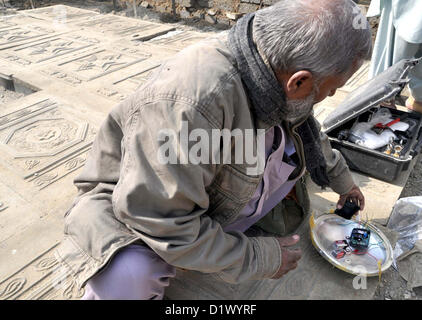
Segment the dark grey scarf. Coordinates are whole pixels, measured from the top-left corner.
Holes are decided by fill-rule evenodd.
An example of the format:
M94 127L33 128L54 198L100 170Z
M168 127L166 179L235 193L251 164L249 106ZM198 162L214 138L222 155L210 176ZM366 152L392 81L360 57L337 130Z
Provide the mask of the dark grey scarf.
M241 18L233 28L229 31L229 48L233 53L243 82L247 90L248 97L251 101L253 114L267 124L273 126L280 124L286 119L286 98L283 90L275 76L267 67L259 53L252 39L252 24L255 14L251 13ZM318 185L322 187L328 186L329 182L326 170L326 163L321 148L321 144L319 136L319 131L316 125L314 116L310 116L303 124L298 127L297 131L303 142L305 155L306 167L310 174L313 181Z

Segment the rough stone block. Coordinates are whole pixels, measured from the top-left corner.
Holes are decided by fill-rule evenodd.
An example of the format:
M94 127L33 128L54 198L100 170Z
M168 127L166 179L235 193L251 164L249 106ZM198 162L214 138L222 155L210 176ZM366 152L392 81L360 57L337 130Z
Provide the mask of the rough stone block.
M217 14L218 10L214 9L211 9L207 11L207 14L211 16L215 16Z
M205 16L205 21L209 23L214 24L217 22L216 18L208 14Z
M193 17L196 18L200 19L204 19L205 14L201 11L194 11L192 14Z
M190 12L185 9L187 8L184 8L184 9L180 11L180 17L183 19L189 19L191 17Z
M195 0L176 0L176 3L180 5L181 6L186 7L186 8L194 6L194 4Z
M145 8L149 8L150 6L148 2L146 1L142 1L140 5L141 7Z
M213 7L214 3L214 1L212 0L197 0L197 4L201 7L205 8L209 8Z
M263 4L269 6L270 6L278 2L279 1L281 0L263 0Z
M262 0L240 0L241 3L248 3L257 4L259 5L261 1Z
M215 8L223 11L227 11L231 12L236 11L236 5L235 1L219 0L214 0L213 4L213 8Z
M241 3L239 6L239 13L248 13L253 12L259 9L259 6L254 4L245 3Z
M231 12L227 12L226 15L227 18L231 20L234 20L235 21L239 19L243 14L239 13Z
M217 23L220 24L227 26L230 24L230 19L224 16L221 16L217 18Z
M159 12L164 13L168 12L167 11L167 10L166 6L162 5L159 5L154 8Z

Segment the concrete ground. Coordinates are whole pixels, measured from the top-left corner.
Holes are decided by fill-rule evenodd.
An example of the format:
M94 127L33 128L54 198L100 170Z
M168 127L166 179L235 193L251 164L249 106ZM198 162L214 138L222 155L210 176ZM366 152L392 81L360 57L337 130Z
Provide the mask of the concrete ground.
M220 31L225 26L212 26L202 21L172 21L172 17L144 9L137 12L143 21L158 22L165 28L154 25L152 33L141 35L147 37L174 28L184 36L175 33L175 41L152 40L148 47L131 46L132 41L127 41L133 32L111 39L127 46L126 67L110 73L87 73L78 78L75 73L68 72L62 65L74 65L82 70L87 68L87 64L77 64L65 55L57 59L34 62L29 61L39 73L35 76L28 73L25 58L30 56L26 53L25 44L2 51L10 54L13 50L14 56L8 56L9 62L19 65L17 74L39 89L37 90L26 87L19 92L0 86L0 134L4 124L2 120L5 114L14 116L24 112L23 116L29 111L35 114L48 109L53 113L57 105L62 107L63 117L69 121L75 117L86 125L76 130L85 130L85 141L81 147L69 146L69 152L60 150L47 161L42 157L32 159L25 158L25 154L13 153L0 165L0 174L5 178L0 185L0 214L4 215L0 227L3 233L0 239L0 261L13 261L17 266L3 264L0 268L0 299L19 299L38 298L43 299L78 298L78 293L73 291L72 282L60 287L60 279L52 277L55 264L50 254L61 238L61 214L68 206L74 194L71 184L72 179L83 164L91 140L106 111L127 95L146 78L138 69L140 64L146 72L166 56L163 51L175 53L183 47L200 39L198 33L206 35ZM407 291L405 282L394 269L390 268L383 276L381 286L373 285L373 293L364 296L367 300L371 295L375 299L422 299L422 290ZM406 179L390 190L397 198L401 196L422 195L422 162L420 158ZM112 12L112 1L86 1L72 0L65 4L102 13ZM368 192L372 195L375 190L392 187L378 181L359 176L368 187ZM52 128L49 132L41 132L42 138L53 141L56 135L65 130L64 126ZM32 246L23 248L22 244L28 242L38 231L47 234L50 229L49 237L35 241ZM90 48L97 49L94 39L85 39L81 33L75 32L77 41L84 42ZM85 97L74 96L81 81L90 93ZM34 148L33 152L41 152L44 145L34 145L32 139L24 143L25 147ZM144 54L147 59L130 66L134 51L136 55ZM35 1L37 7L63 3L63 1ZM11 68L3 59L0 65L0 72L7 75ZM130 10L115 12L117 16L124 17L134 15ZM15 136L5 136L6 142L13 143L20 131L15 131ZM16 216L28 214L26 223L17 222ZM100 38L101 30L93 29L92 38ZM62 98L54 102L47 102L56 97L58 90L62 92ZM327 198L333 203L332 194L322 195L317 194L318 198ZM84 19L77 20L79 13L75 13L75 24L83 23ZM65 107L68 103L79 106L73 109ZM343 97L340 93L333 101L337 101ZM92 52L81 46L81 52ZM3 147L5 156L11 150ZM20 139L14 146L23 146ZM41 14L41 19L48 19L47 15ZM14 228L8 228L7 223L13 224ZM71 53L77 60L80 55ZM61 290L51 290L51 285ZM53 199L64 200L60 204ZM0 41L0 50L5 47ZM0 58L4 58L4 54L0 51ZM51 84L55 82L59 83L59 87ZM389 201L385 206L391 208ZM307 276L308 270L302 270ZM110 30L110 35L117 30ZM41 103L34 109L34 104ZM64 153L64 158L57 156ZM9 199L16 199L12 203ZM21 232L15 233L20 228Z
M407 283L394 268L389 268L391 269L384 273L382 281L374 296L374 300L422 300L422 287L418 287L408 291ZM422 156L419 156L416 164L399 198L417 196L422 196Z

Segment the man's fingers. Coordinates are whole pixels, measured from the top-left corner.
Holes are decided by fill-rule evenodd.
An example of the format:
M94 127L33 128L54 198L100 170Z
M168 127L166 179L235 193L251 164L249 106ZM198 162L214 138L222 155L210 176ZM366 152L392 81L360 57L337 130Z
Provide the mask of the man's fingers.
M282 252L282 264L280 268L273 278L278 279L279 278L291 270L297 268L298 262L302 255L301 249L291 249L287 248L297 244L300 239L299 235L293 235L293 236L277 238Z
M365 208L365 198L360 189L356 186L352 188L352 189L349 193L341 195L337 206L338 209L341 209L347 199L351 199L355 204L359 205L361 211Z
M363 195L362 195L359 200L360 202L360 206L361 210L363 210L365 206L365 199Z
M295 235L288 237L284 237L278 238L278 239L280 246L285 247L291 246L297 243L300 239L299 235Z
M365 205L365 199L362 193L358 192L360 193L355 196L351 198L354 203L360 207L360 210L363 210Z
M344 205L346 200L346 197L344 196L340 196L340 197L337 204L337 209L341 209Z
M298 250L289 250L289 257L290 263L296 263L301 259L302 253L300 249L296 249Z
M284 248L281 250L283 251L282 258L282 265L280 270L279 271L279 276L283 275L292 270L298 267L298 261L300 260L301 256L301 249L291 250Z
M283 258L286 265L289 265L298 261L301 259L302 253L301 249L290 250L290 249L283 248Z
M282 264L276 275L273 276L274 279L277 279L281 277L287 273L291 270L297 268L299 259L300 259L302 254L300 249L291 250L284 247L280 247L282 248Z

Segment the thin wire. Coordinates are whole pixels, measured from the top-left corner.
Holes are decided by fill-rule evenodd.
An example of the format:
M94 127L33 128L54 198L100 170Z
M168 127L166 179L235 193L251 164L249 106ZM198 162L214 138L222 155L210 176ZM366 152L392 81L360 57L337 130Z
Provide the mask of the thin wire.
M365 253L367 254L373 258L378 262L379 259L374 256L368 252Z
M367 251L363 253L358 253L358 251L352 251L352 254L359 255L364 255L366 254L370 256L376 260L378 263L378 258L377 258L371 254Z
M375 245L379 246L383 244L385 242L381 241L377 243L374 243L370 244L368 248L372 246L376 246ZM371 250L373 249L372 247Z

